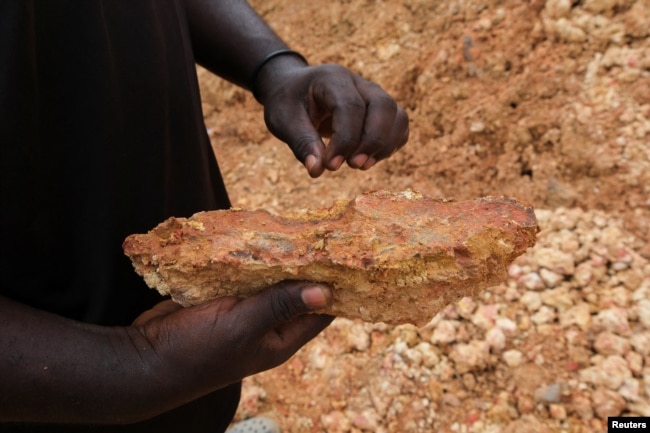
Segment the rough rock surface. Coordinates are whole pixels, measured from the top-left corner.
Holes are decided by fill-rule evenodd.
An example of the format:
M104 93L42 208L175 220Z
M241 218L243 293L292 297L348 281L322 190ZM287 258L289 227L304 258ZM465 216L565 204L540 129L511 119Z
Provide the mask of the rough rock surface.
M253 211L230 210L197 213L189 219L171 218L148 233L129 236L124 243L124 250L149 286L185 305L192 305L225 295L248 296L278 281L293 279L326 282L334 287L334 304L326 312L348 318L358 318L372 322L425 324L448 304L505 281L509 264L534 244L538 228L533 210L509 199L491 197L461 202L437 200L412 191L398 193L378 192L364 194L351 201L339 201L332 208L296 213L283 217L261 210Z

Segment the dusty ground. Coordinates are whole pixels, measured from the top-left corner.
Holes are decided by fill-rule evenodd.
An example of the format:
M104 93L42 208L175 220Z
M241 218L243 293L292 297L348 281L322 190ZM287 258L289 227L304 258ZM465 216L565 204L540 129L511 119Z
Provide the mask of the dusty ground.
M449 309L422 329L365 324L339 320L283 367L247 380L240 418L266 412L281 422L285 432L437 431L442 432L601 432L608 414L650 415L650 151L650 0L461 0L449 2L434 0L352 0L328 2L257 0L252 2L284 39L313 63L338 62L381 85L409 110L412 139L404 150L366 173L345 169L312 181L288 149L265 130L260 107L243 91L200 72L207 125L235 206L281 210L326 205L366 190L411 188L436 196L464 199L487 195L508 195L534 204L543 227L538 246L514 265L508 283Z

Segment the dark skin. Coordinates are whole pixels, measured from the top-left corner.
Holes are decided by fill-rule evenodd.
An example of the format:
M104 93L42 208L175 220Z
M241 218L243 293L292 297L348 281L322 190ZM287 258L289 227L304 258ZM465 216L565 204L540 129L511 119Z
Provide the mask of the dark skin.
M5 396L1 406L2 421L26 421L80 423L128 423L146 419L236 382L249 375L272 368L282 363L329 324L334 317L310 313L331 302L331 291L325 286L296 282L284 282L272 287L258 295L244 300L228 297L191 308L182 308L169 300L142 314L130 327L106 328L78 323L14 303L0 297L0 334L0 352L13 355L3 358L0 373L0 395Z
M185 308L166 302L141 315L132 326L108 328L79 323L27 307L0 296L0 383L0 421L87 423L92 424L137 422L162 413L239 381L245 377L281 364L329 324L333 317L313 313L331 302L331 290L325 286L302 282L283 282L247 299L223 298L195 307ZM195 56L199 63L221 76L249 90L254 86L265 111L265 121L270 131L288 144L312 177L319 177L326 170L338 170L346 161L351 168L367 169L396 152L408 140L408 120L404 111L378 86L336 65L308 66L296 56L277 56L262 68L254 84L251 78L256 65L269 53L287 47L244 1L185 0ZM327 145L322 137L331 137Z

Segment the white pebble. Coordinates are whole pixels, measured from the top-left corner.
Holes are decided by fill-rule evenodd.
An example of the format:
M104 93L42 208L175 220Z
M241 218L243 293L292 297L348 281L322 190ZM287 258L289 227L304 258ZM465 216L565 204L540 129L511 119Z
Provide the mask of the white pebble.
M479 305L475 312L471 318L471 322L478 327L484 329L489 329L494 326L498 311L497 305Z
M425 367L430 368L434 366L439 363L440 359L433 346L426 342L421 342L414 348L421 352L422 358L422 363Z
M562 327L569 327L573 325L576 325L582 329L583 331L588 329L592 321L592 318L590 310L589 304L585 303L581 303L560 314L560 323Z
M622 413L626 406L626 403L623 397L617 392L604 388L597 388L592 395L593 406L597 416L605 421L609 417L614 416L618 416Z
M506 339L505 335L502 330L498 327L494 327L487 331L486 336L486 341L490 347L494 351L501 351L505 348L506 344Z
M630 351L630 342L626 339L608 331L603 331L596 336L594 343L594 347L599 354L606 355L624 355Z
M568 309L573 306L573 301L571 295L566 287L559 287L554 289L544 291L540 294L542 302L547 305L553 307L559 311L564 311Z
M477 304L475 300L471 297L463 297L456 305L457 312L462 318L469 319L477 308Z
M542 302L540 294L532 291L527 291L529 292L524 293L520 299L520 301L529 311L534 312L538 310L542 306Z
M443 320L437 325L432 334L430 341L434 344L446 344L454 342L456 339L456 335L457 323L447 320Z
M576 268L574 273L573 278L581 287L585 287L592 281L593 277L593 273L591 264L587 262L584 262L579 264Z
M650 329L650 299L643 299L638 302L636 307L636 311L639 321L646 329Z
M550 404L549 407L549 413L553 419L560 420L564 420L567 418L567 414L566 409L562 404Z
M454 361L457 373L465 373L476 370L482 370L487 365L487 361L489 354L489 347L486 342L474 340L467 344L457 344L452 350L449 356Z
M556 316L555 310L553 308L546 306L542 306L535 314L531 316L531 321L538 325L544 324L551 323L555 320Z
M507 335L514 335L517 331L517 324L512 320L508 318L504 317L499 317L496 321L496 326L497 326Z
M634 351L630 351L624 356L628 364L628 367L633 374L638 376L642 373L644 361L643 356Z
M631 333L631 329L628 320L628 311L622 308L611 308L600 311L597 315L594 320L597 327L617 334L623 336L629 336ZM648 306L650 309L650 304Z
M613 355L606 358L596 365L585 369L581 370L579 374L582 381L591 383L597 385L604 386L612 390L618 390L626 379L633 377L629 369L625 360L621 357L617 355Z
M569 14L572 5L571 0L547 0L545 5L545 9L548 14L550 18L556 19L560 18L565 17Z
M626 378L618 391L626 400L631 401L637 401L641 399L640 392L640 383L638 379L632 378Z
M470 126L470 131L476 133L477 133L481 132L485 130L485 125L483 122L477 121L476 122L472 122Z
M534 257L537 264L542 267L559 274L566 275L572 275L575 269L575 262L572 254L565 253L554 248L543 247L534 250Z
M523 354L519 350L512 349L503 353L503 358L505 363L510 367L515 367L519 366L523 364L524 360Z
M534 272L530 272L525 274L518 279L519 283L529 290L541 290L545 288L545 285L538 273Z
M646 333L638 333L630 336L630 341L635 351L641 355L646 356L650 356L650 336Z
M539 270L539 275L546 285L546 286L551 288L555 287L564 280L564 276L553 271L543 268Z

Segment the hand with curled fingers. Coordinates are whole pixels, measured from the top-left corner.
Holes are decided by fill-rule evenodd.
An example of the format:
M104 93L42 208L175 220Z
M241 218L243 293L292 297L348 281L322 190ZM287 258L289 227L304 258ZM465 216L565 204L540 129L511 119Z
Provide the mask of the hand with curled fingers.
M288 56L284 56L263 69L258 85L260 90L256 95L264 106L265 122L272 133L289 145L297 159L303 163L312 177L318 177L326 170L337 171L345 161L352 168L365 170L396 152L408 141L409 123L407 113L379 86L338 65L297 66L294 58L289 67L281 67L280 63ZM322 137L330 139L326 145Z
M241 380L245 377L280 365L331 323L334 317L317 313L318 308L327 306L331 301L330 287L320 284L292 281L286 281L275 285L254 296L245 299L225 297L200 305L184 308L171 301L165 301L140 315L133 324L153 349L142 357L155 355L157 364L162 361L166 377L173 378L191 387L199 394L207 393Z

